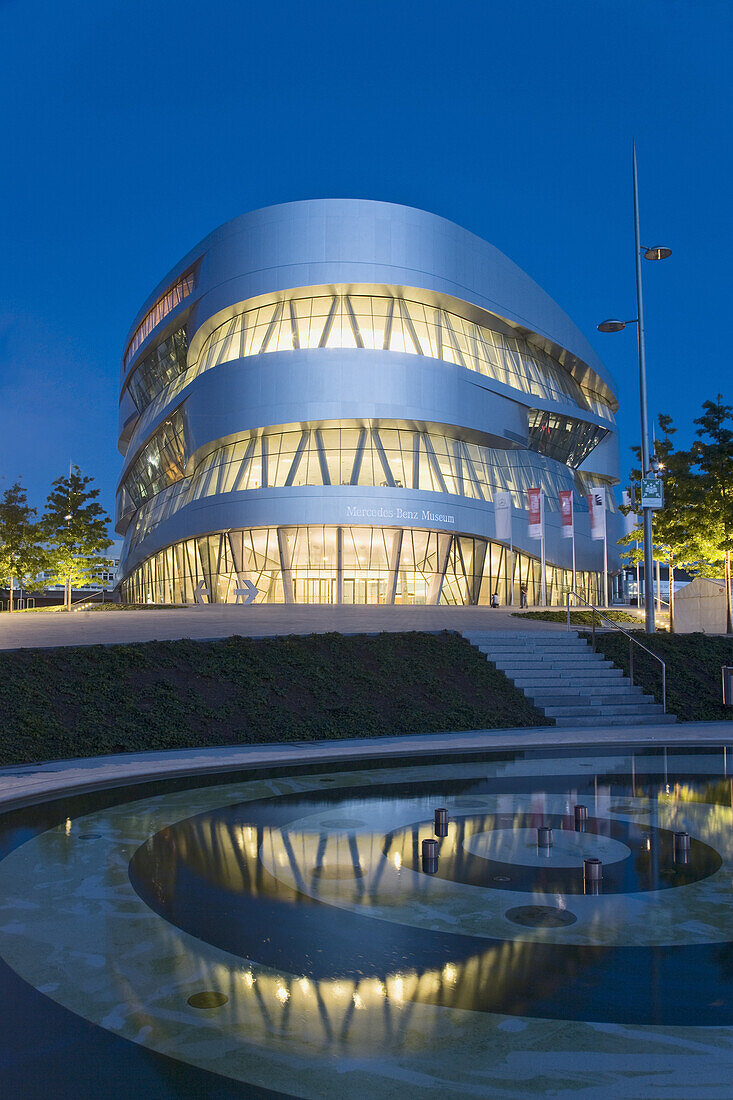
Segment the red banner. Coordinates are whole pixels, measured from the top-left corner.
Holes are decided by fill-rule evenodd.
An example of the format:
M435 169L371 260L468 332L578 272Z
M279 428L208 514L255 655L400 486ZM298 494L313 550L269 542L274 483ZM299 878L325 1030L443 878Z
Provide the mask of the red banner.
M542 495L541 489L537 488L531 488L527 490L529 505L529 522L528 533L530 538L542 538L542 522L543 518Z
M562 535L565 539L573 537L573 495L572 490L559 491Z

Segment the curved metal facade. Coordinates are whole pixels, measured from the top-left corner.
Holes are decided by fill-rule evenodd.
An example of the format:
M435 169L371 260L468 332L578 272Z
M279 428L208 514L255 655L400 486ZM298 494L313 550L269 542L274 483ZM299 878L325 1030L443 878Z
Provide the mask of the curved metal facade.
M121 565L124 598L143 602L192 602L197 589L211 601L233 601L253 583L262 602L488 603L494 591L506 603L527 583L530 601L539 599L539 542L527 536L527 489L536 485L546 494L547 601L557 603L571 579L571 541L561 538L558 491L574 490L577 586L597 597L603 544L591 541L586 494L590 487L617 483L618 465L614 382L572 322L526 274L489 244L440 217L394 204L354 200L321 200L287 204L246 214L216 230L174 268L145 303L130 329L122 358L119 447L125 457L117 497L117 530L125 536ZM498 491L512 492L514 555L496 536L493 498ZM620 521L607 492L610 569Z

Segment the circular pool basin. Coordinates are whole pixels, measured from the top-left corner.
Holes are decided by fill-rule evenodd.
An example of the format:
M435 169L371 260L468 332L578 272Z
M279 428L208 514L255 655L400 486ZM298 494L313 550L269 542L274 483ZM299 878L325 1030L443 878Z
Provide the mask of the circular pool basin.
M8 1095L45 1096L365 1096L670 1096L725 1095L733 1066L733 787L724 750L594 748L494 753L489 756L357 765L348 770L300 768L115 789L16 811L0 819L0 980L9 1022L0 1038L0 1075ZM590 882L583 868L587 859L602 861L601 882ZM448 809L448 835L435 835L435 809ZM437 839L438 862L422 860L422 841ZM551 828L551 845L537 843L540 828ZM588 809L576 830L578 804Z

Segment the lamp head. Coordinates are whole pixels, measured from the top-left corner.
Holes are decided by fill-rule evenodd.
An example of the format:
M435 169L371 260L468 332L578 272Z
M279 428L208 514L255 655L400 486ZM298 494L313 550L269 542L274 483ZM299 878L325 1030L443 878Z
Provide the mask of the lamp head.
M617 332L623 330L626 326L627 322L617 319L607 319L597 325L597 328L600 332L609 333Z
M665 247L657 246L657 247L644 248L644 258L648 260L660 260L668 258L672 253L672 249Z

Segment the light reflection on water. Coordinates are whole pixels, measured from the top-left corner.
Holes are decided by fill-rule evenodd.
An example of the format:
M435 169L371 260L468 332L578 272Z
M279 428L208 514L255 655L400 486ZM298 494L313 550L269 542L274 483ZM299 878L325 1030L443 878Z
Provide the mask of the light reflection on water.
M673 981L674 967L659 970L654 944L638 926L664 927L663 896L708 880L733 853L733 811L716 800L730 796L730 784L707 780L653 785L619 775L569 787L562 776L496 795L492 781L455 783L445 796L417 794L408 785L380 795L377 780L366 790L330 790L327 797L291 795L278 800L274 823L268 800L201 814L160 831L139 850L131 865L135 889L168 920L200 937L263 965L262 975L247 969L241 993L275 1013L314 1014L324 1027L324 1010L383 1017L414 1003L488 1012L599 1019L662 1019L665 981ZM501 831L530 848L527 838L542 824L552 824L559 841L554 850L522 853L522 861L494 857L495 843L478 853L474 843ZM434 837L433 808L443 803L450 807L448 833L439 839L439 868L435 876L421 873L421 841ZM708 985L730 977L709 952L685 953L679 945L678 972L706 970ZM581 865L595 842L611 853L597 897L588 891ZM704 818L696 821L689 859L680 862L673 846L673 832L686 826L686 807L705 806ZM588 825L580 843L572 809L579 801L589 806ZM486 897L485 913L461 909L467 890ZM579 982L588 988L574 1007L572 989ZM393 1034L378 1025L376 1044ZM626 1003L620 1003L616 987L626 986Z

